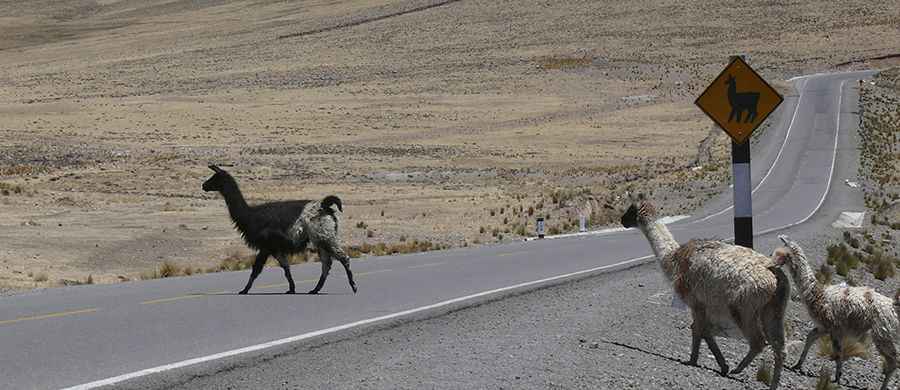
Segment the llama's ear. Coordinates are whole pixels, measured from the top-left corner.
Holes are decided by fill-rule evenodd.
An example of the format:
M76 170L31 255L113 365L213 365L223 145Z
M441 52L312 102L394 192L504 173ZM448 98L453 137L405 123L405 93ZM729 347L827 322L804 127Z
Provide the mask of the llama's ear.
M208 168L217 173L221 172L222 171L218 166L214 165L209 165Z
M789 240L788 236L784 235L779 235L778 237L785 245L789 245L790 244L790 240Z

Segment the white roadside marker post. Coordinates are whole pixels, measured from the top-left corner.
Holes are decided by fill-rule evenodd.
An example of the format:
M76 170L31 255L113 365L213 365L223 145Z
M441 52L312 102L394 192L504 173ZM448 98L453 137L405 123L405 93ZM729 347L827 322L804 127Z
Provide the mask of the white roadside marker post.
M539 217L538 219L537 217L536 228L537 234L539 239L543 239L544 237L544 219L543 217Z

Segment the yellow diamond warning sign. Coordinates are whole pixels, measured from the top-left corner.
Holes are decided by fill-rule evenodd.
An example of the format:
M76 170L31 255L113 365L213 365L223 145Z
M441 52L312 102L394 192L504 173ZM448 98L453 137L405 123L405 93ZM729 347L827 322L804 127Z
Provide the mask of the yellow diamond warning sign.
M763 79L740 57L736 57L701 95L696 99L695 104L732 137L737 144L741 144L745 142L756 128L780 105L783 100L782 96Z

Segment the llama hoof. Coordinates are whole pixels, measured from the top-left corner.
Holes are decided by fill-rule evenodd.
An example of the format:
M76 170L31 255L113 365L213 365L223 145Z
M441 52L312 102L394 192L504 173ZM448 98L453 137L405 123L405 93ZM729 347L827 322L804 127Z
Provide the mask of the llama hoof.
M682 362L686 365L692 366L696 367L699 366L696 360L689 360Z
M295 290L289 290L284 293L286 294L295 294Z
M318 290L312 290L307 293L307 294L312 295L316 295L318 294Z
M728 377L729 375L729 369L726 365L725 367L722 367L720 371L720 375L724 377ZM743 370L734 370L738 372L733 372L731 373L736 374Z
M248 290L242 290L237 293L240 295L246 295L248 292Z
M355 295L357 292L357 286L355 285L351 285L351 287Z

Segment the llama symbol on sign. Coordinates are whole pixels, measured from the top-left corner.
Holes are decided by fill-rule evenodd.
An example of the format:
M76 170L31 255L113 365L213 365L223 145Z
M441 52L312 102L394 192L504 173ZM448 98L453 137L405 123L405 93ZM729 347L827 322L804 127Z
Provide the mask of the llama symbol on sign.
M730 74L726 82L728 86L728 99L731 109L728 121L730 122L734 119L741 124L742 113L746 111L747 115L744 118L744 123L752 123L757 118L757 108L760 94L757 92L744 92L738 93L737 91L735 78Z

